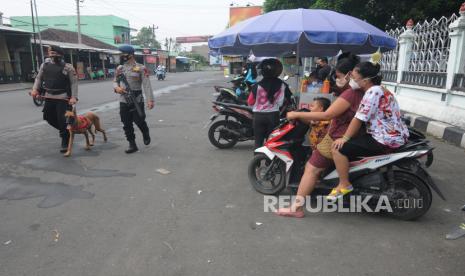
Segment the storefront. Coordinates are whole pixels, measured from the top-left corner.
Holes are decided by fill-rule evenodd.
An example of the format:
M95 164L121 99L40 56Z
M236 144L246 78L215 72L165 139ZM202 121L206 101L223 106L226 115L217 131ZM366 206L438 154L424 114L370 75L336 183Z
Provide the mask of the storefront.
M6 83L26 81L32 80L33 70L34 72L32 57L31 45L30 41L31 33L29 32L13 28L6 26L0 25L0 83Z

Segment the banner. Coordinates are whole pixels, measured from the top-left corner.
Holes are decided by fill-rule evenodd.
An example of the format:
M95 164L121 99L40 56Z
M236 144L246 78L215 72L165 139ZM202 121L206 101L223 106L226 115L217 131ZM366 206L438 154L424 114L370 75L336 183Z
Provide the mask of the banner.
M204 42L208 42L208 39L212 36L191 36L187 37L176 37L176 43L182 44L183 43L195 43Z
M240 22L245 20L262 14L262 7L260 6L252 6L248 7L230 7L230 14L229 27L231 27Z

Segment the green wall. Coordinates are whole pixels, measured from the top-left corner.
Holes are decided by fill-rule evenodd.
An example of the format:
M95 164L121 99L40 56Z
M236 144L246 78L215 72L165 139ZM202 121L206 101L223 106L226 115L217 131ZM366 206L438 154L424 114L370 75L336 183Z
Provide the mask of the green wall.
M115 36L122 36L122 34L129 35L129 21L119 17L111 15L107 15L105 16L81 16L81 33L112 45L116 45L114 39ZM39 22L41 30L48 28L53 28L77 32L77 16L39 16ZM12 27L32 31L32 21L30 16L15 16L10 19Z

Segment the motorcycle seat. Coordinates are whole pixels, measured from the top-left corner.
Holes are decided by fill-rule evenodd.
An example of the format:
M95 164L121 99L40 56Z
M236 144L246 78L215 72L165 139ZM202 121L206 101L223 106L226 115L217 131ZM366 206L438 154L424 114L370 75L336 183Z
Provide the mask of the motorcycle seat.
M213 102L216 104L231 108L235 108L247 111L248 112L253 112L253 107L245 105L241 105L229 103Z
M418 140L416 141L409 141L405 144L402 146L398 148L393 150L393 153L398 153L408 151L410 151L418 147L419 146L426 146L428 142L427 140Z

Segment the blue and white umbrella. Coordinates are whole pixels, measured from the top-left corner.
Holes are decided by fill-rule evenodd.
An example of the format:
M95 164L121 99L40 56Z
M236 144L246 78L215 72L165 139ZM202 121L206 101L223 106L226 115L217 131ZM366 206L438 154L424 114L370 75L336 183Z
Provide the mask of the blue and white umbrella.
M291 52L296 52L300 57L319 56L334 56L340 51L349 51L355 54L363 54L372 53L379 49L383 52L394 49L397 43L396 39L391 37L381 30L364 21L357 18L332 11L315 9L292 9L275 11L251 18L239 23L217 35L209 39L209 48L224 55L247 55L251 52L256 56L279 56Z

